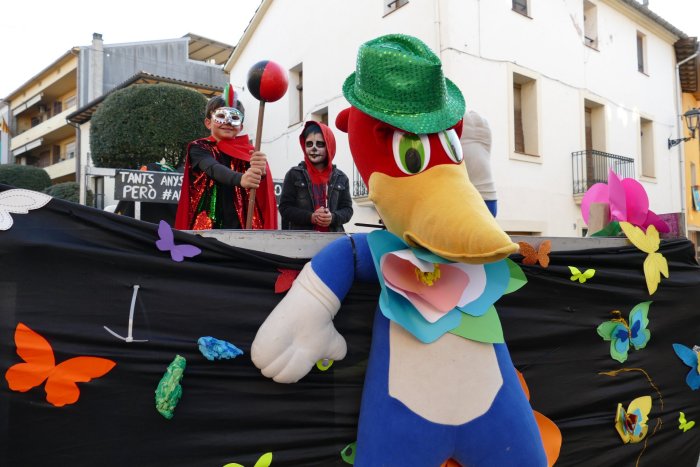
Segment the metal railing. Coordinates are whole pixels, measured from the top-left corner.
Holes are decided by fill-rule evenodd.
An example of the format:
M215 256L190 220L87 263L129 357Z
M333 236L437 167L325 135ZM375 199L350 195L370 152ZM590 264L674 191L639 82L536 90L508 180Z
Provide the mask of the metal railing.
M617 174L619 178L635 178L634 163L634 159L617 155L594 150L584 150L572 152L572 162L573 194L584 194L594 183L607 183L609 170L611 169Z
M352 198L366 198L368 195L368 189L358 171L355 165L353 163L352 182Z

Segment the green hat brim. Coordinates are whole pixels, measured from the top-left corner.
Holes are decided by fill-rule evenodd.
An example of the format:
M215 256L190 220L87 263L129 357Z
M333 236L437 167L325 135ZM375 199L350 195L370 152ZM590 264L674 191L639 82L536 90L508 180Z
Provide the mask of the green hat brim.
M345 81L343 85L343 94L350 104L365 113L379 120L405 131L417 134L425 134L436 133L450 128L463 118L465 110L465 103L462 93L453 82L445 78L447 95L442 108L431 112L409 114L393 112L386 110L378 109L367 102L363 102L355 93L355 71Z

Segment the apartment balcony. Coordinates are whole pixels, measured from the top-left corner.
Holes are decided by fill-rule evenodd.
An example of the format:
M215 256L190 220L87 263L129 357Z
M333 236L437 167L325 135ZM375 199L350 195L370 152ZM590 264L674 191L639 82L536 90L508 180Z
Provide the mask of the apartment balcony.
M37 125L15 136L11 140L11 150L13 155L17 156L29 149L58 140L63 139L75 134L75 129L66 123L66 117L77 109L74 105L59 113ZM44 140L38 144L34 142Z
M585 192L593 185L597 183L607 183L609 170L611 169L621 178L635 178L634 159L617 155L594 150L585 150L572 152L572 167L573 193L575 201L579 203Z

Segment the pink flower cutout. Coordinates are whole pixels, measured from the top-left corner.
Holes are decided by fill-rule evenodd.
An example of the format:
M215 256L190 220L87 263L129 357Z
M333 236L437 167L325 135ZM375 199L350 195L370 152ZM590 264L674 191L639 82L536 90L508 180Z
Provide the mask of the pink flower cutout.
M434 263L418 258L411 249L406 249L387 253L381 259L380 268L387 287L406 298L428 322L434 323L456 307L460 307L475 300L484 292L486 285L486 275L483 265L474 265L459 263Z
M606 224L612 221L624 221L644 229L653 224L659 232L669 232L670 228L660 217L649 209L649 200L646 192L639 182L631 178L620 179L611 168L609 172L608 183L596 183L587 190L581 202L581 212L584 220L588 225L590 205L594 203L605 203L610 205L610 216L607 220Z

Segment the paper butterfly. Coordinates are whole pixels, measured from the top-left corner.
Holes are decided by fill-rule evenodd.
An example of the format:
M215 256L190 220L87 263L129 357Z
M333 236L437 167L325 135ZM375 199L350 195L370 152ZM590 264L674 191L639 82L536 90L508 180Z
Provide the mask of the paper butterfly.
M277 278L275 285L275 293L281 293L285 292L290 289L294 281L299 274L301 270L295 270L282 268L278 268L278 270L281 274Z
M692 390L697 390L700 386L700 365L698 359L698 352L700 349L696 346L692 349L689 348L681 344L674 343L673 348L676 354L686 365L690 367L690 370L686 378L686 382Z
M667 278L669 277L668 265L665 257L656 251L659 249L660 242L659 233L654 225L648 225L646 232L638 227L626 222L620 222L620 226L627 237L635 246L648 255L644 262L643 267L646 283L650 296L656 291L662 275Z
M5 377L11 390L21 392L25 392L40 385L45 381L46 400L55 406L59 407L77 402L81 392L75 383L88 381L102 376L109 372L117 363L104 358L83 356L71 358L56 365L53 349L46 339L22 323L18 323L15 333L15 342L17 349L17 354L26 362L13 365L6 371Z
M573 266L568 266L572 275L570 278L571 281L575 281L577 280L581 283L585 283L586 281L594 276L596 271L593 269L586 269L583 273L577 268Z
M695 421L688 421L686 420L684 412L681 411L679 417L679 429L683 430L683 432L685 432L691 429L695 426Z
M273 453L269 452L262 455L255 464L254 467L269 467L272 462L272 454ZM223 466L226 467L245 467L240 464L236 463L229 463Z
M356 454L356 441L347 445L341 452L341 456L344 462L351 465L354 465Z
M158 229L159 240L156 241L157 248L161 251L169 251L172 259L177 262L181 262L186 257L193 257L201 253L201 249L191 245L186 244L174 245L174 234L169 224L165 221L161 220Z
M538 246L537 250L532 246L526 242L522 241L518 242L520 246L520 252L523 256L522 264L529 265L534 265L538 263L544 268L548 267L550 261L548 256L551 251L551 240L545 240Z
M652 401L650 396L642 396L631 401L627 410L623 408L622 404L618 403L615 421L615 427L624 443L638 443L646 436L648 429L647 422L651 407Z
M647 317L651 301L638 303L629 314L629 323L622 317L620 312L616 310L612 312L616 317L599 325L597 329L598 334L606 341L611 341L610 350L610 354L612 358L622 363L626 361L630 344L637 350L643 349L650 340L650 332L647 328L649 321Z
M0 230L7 230L11 228L13 224L13 220L10 214L26 214L30 210L38 209L46 205L52 198L51 196L30 190L20 189L12 189L0 193Z
M335 360L329 359L321 359L316 362L316 367L321 371L326 371L333 365L334 361Z

